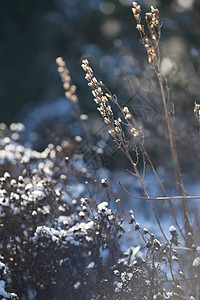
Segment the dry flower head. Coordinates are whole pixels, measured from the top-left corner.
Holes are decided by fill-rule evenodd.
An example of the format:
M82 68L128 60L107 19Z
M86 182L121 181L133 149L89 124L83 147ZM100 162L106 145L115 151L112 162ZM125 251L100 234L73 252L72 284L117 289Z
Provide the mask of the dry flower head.
M147 35L144 29L144 27L141 23L141 9L140 5L137 4L137 2L133 2L133 6L132 11L137 24L136 28L139 32L141 39L141 41L144 45L147 51L148 58L148 62L154 67L157 56L158 56L156 51L160 37L160 30L159 15L159 11L158 9L151 6L151 11L145 14L145 19L149 32L149 38Z
M63 85L64 91L65 89L65 94L66 98L73 102L74 103L78 103L78 99L76 93L76 87L75 85L71 83L71 77L68 69L66 66L65 62L62 57L58 57L56 60L57 65L58 67L58 71L60 75Z

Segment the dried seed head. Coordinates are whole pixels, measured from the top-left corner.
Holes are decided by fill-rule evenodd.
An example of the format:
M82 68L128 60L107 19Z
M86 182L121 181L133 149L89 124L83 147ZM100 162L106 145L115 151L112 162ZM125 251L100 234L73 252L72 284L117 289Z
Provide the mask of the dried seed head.
M125 115L125 119L131 119L132 117L133 116L129 113Z
M134 2L132 3L133 7L135 7L136 8L138 4L136 3L138 2Z
M129 111L128 107L124 107L123 110L124 113L129 113Z
M56 62L59 67L65 67L65 63L62 57L58 57L57 59L56 57Z
M132 134L133 132L134 137L138 137L139 135L139 133L135 128L131 128L130 132L131 131Z
M108 133L112 136L116 135L115 134L115 131L112 129L107 131L109 132Z
M63 87L65 91L65 95L67 99L71 100L73 103L77 103L78 102L78 98L76 94L76 86L72 84L71 83L71 78L69 74L69 70L68 70L64 61L62 57L58 57L56 60L57 65L58 67L58 71L60 75L61 79L63 83Z
M136 28L138 31L142 31L143 29L142 25L138 23L136 27Z
M116 125L115 130L118 134L119 133L121 132L121 128L117 126Z
M137 23L140 23L141 19L139 14L135 14L134 16Z
M153 36L152 34L152 39L155 40L157 39L157 37L155 33Z
M88 65L89 67L89 63L87 59L86 59L82 60L81 68L82 67L86 72L87 70Z
M147 22L151 22L153 18L153 17L152 13L146 13L145 16L145 18Z
M92 93L94 97L94 101L100 106L96 108L98 109L101 115L104 119L104 121L106 124L110 124L111 123L111 119L113 115L113 112L111 107L109 104L109 100L107 100L113 97L107 93L105 95L101 87L103 84L102 82L97 80L96 77L93 76L93 71L91 67L90 68L89 63L87 60L83 60L81 65L84 71L87 72L86 76L84 77L88 80L88 84L92 89Z
M104 121L106 124L110 124L110 120L106 117L105 116Z
M152 5L151 7L151 11L153 14L154 10L154 7Z
M118 120L114 120L114 124L117 126L120 126L120 122Z
M136 8L132 8L133 15L137 14L136 13Z

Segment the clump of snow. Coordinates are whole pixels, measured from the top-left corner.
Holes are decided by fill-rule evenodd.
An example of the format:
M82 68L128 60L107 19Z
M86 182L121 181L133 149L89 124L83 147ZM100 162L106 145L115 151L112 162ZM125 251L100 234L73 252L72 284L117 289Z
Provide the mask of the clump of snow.
M94 268L95 264L95 262L93 261L86 267L89 269L90 269Z
M6 281L0 280L0 295L4 297L8 298L12 295L11 294L5 291L5 282Z
M200 265L200 257L196 257L198 258L195 258L192 265L194 266L192 267L198 267L199 269Z
M176 235L177 231L175 226L170 226L169 231L173 236L175 233Z

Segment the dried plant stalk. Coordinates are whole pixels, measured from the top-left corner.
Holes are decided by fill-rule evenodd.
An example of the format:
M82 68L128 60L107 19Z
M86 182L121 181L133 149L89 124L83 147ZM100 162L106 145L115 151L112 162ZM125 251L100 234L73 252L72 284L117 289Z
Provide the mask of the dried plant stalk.
M129 145L122 127L122 124L130 127L130 131L132 132L134 137L136 138L140 137L140 133L129 121L134 118L127 107L121 108L117 100L117 97L112 95L109 91L105 93L102 88L105 88L103 82L99 81L94 77L92 68L91 68L87 59L83 60L81 65L83 69L86 73L85 77L88 82L88 84L92 89L92 93L94 97L94 101L99 105L97 109L103 117L104 121L110 128L108 131L110 135L111 135L118 146L126 156L130 162L132 166L134 171L133 175L137 177L140 183L144 193L149 203L155 218L162 233L166 241L169 241L162 227L149 196L146 188L144 184L143 179L140 174L137 166L137 162L135 163L131 157L129 149ZM124 118L124 121L120 118L115 119L114 114L108 100L113 101L117 105L121 112ZM133 125L135 122L133 119Z
M79 104L78 97L76 93L76 89L77 89L75 84L72 84L72 82L69 70L67 67L65 62L62 57L58 57L57 59L56 57L56 63L58 67L57 69L60 75L63 85L63 87L65 91L65 97L73 103L75 107L76 112L76 116L75 117L80 121L82 125L86 136L91 145L92 145L92 141L90 135L90 134L86 126L85 122L88 118L87 115L85 115L81 114L81 110Z
M78 98L76 94L76 87L75 85L71 83L71 77L68 69L66 66L66 64L62 57L58 57L56 60L57 65L58 67L58 71L60 75L63 85L64 91L65 89L65 94L66 98L73 102L74 104L78 103Z
M145 14L145 18L149 33L149 38L145 31L144 27L141 23L141 17L140 15L141 11L141 7L136 3L138 2L133 2L133 6L132 11L137 24L136 27L139 32L141 39L141 41L144 45L146 49L148 57L148 61L155 73L158 80L159 85L161 93L161 97L164 110L165 116L168 132L170 144L170 148L172 155L176 176L177 181L177 185L179 192L182 197L182 202L184 213L185 225L186 233L193 231L189 218L189 210L186 198L186 193L184 188L184 184L178 158L177 149L174 135L169 112L167 106L167 102L166 93L168 96L169 92L167 85L165 85L166 81L163 77L160 67L160 56L159 43L161 32L161 26L159 20L159 10L151 5L151 11Z

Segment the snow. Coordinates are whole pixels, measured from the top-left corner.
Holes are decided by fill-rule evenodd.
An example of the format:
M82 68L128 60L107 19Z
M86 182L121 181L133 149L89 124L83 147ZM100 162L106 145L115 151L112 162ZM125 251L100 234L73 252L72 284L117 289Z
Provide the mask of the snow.
M114 274L117 276L121 275L120 274L119 270L115 269L117 270L114 270Z
M58 218L58 222L57 220L58 224L58 228L60 228L63 226L61 225L68 226L72 226L77 219L78 219L76 215L71 215L69 216L59 216Z
M198 257L194 259L193 263L193 267L200 267L200 257Z
M92 229L94 227L94 223L95 222L92 221L88 222L85 226L86 230Z
M29 198L33 200L40 200L44 198L45 197L45 193L42 191L38 190L34 190L31 194L31 196Z
M115 287L115 292L120 292L122 288L123 285L122 282L118 282L117 285L116 289Z
M93 261L86 267L89 269L90 269L94 268L95 264L95 262Z
M73 288L74 286L74 289L78 289L80 286L81 285L80 281L78 281L74 284Z
M5 264L1 262L0 263L0 270L4 268L5 268Z
M43 236L47 235L52 237L52 240L55 241L56 239L60 234L60 232L59 231L49 227L45 226L41 226L37 227L35 234L37 237L37 235L40 236L40 235Z
M175 233L176 233L176 227L174 226L170 226L169 231L172 235Z
M4 297L9 298L10 297L10 293L6 292L5 289L5 281L1 280L0 281L0 295Z
M9 204L9 198L7 197L8 198L0 197L0 205L5 206L9 206L10 202Z
M97 210L98 208L98 213L102 213L107 215L111 214L112 211L110 211L112 210L107 208L108 204L109 203L105 201L103 202L99 204L98 203Z
M107 206L108 206L108 202L103 201L105 202L100 203L97 207L99 211L106 210Z

